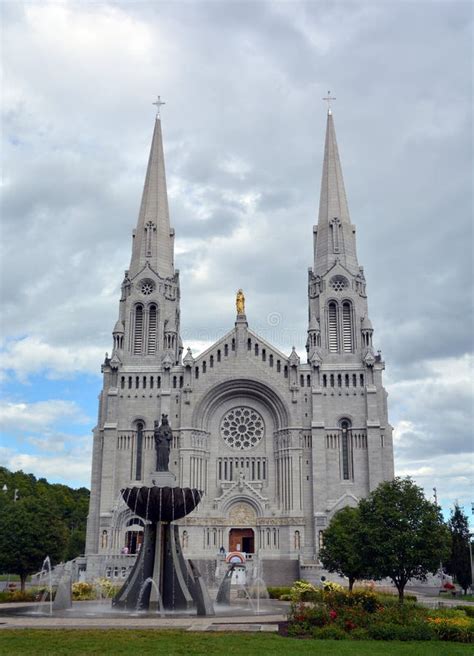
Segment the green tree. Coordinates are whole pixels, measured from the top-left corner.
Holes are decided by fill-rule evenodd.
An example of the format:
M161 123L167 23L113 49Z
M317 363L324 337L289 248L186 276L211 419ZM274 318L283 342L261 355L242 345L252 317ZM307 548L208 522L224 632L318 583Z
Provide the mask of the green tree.
M57 517L63 521L68 531L68 544L66 556L69 560L84 553L85 537L89 500L89 491L84 487L76 489L71 488L65 485L48 483L44 478L37 479L31 474L26 474L22 471L12 472L0 466L0 502L6 498L12 498L16 489L19 499L33 497L41 499L44 504L54 511ZM5 485L9 489L5 494L1 491Z
M15 501L3 494L0 498L0 572L16 574L20 576L22 590L24 590L27 577L41 568L44 558L49 556L53 565L63 559L68 539L68 531L63 521L58 517L56 509L48 506L41 497L26 496Z
M456 581L461 587L466 595L468 588L472 581L470 554L470 537L468 520L467 516L463 513L458 503L455 503L454 510L451 511L451 516L448 525L451 535L451 548L449 557L445 564L445 568L448 574L454 576Z
M443 520L440 507L425 498L423 491L408 478L397 478L393 481L381 483L366 499L361 500L359 506L362 531L361 537L362 557L369 568L372 577L378 579L387 577L392 580L398 591L400 603L403 603L405 585L411 579L426 580L426 574L437 572L441 560L448 556L450 540L449 531Z
M357 546L360 532L360 513L358 508L346 507L339 511L332 519L329 526L324 532L324 543L320 553L320 559L324 567L331 572L336 572L340 575L349 578L349 590L352 591L355 580L368 577L368 568L361 556L360 550Z

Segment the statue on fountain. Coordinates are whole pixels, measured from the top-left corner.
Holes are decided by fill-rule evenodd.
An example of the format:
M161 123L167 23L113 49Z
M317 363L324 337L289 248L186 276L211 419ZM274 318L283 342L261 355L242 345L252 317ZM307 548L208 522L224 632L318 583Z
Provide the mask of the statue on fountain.
M192 560L185 559L182 552L178 525L174 523L192 512L202 499L203 494L202 490L171 486L165 482L170 477L175 478L169 471L169 459L173 433L168 421L168 414L162 414L161 425L157 419L154 423L154 433L157 475L152 486L128 487L121 490L122 498L134 515L138 515L146 522L142 546L134 566L124 584L113 599L113 607L140 610L146 610L157 603L164 610L184 610L195 604L198 615L214 615L214 610L207 589L197 567Z
M169 472L169 460L172 438L173 436L171 428L168 421L168 415L162 414L161 426L159 425L159 421L155 419L154 426L154 435L156 454L156 470L159 472Z

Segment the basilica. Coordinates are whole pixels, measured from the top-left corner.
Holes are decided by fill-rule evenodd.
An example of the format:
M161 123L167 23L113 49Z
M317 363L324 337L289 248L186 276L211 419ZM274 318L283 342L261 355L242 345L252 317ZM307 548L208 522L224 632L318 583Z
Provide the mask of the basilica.
M94 431L91 490L86 547L87 575L125 576L141 546L144 524L121 500L120 489L132 486L151 485L156 456L153 435L154 421L167 414L172 431L169 467L177 486L201 489L205 495L197 509L179 523L183 555L211 568L220 554L240 553L244 562L259 559L268 581L288 582L317 565L324 530L334 514L346 505L355 505L381 482L393 478L392 429L387 418L387 395L381 379L385 363L373 347L373 328L369 317L365 274L357 259L355 226L351 223L331 108L327 117L318 224L313 226L314 260L308 274L308 320L306 344L295 345L307 354L302 362L295 349L285 354L254 332L246 317L244 291L237 292L235 324L220 339L199 356L184 348L180 334L180 277L174 261L175 232L170 224L160 115L156 118L139 214L133 240L130 265L123 278L111 355L105 357L97 425Z

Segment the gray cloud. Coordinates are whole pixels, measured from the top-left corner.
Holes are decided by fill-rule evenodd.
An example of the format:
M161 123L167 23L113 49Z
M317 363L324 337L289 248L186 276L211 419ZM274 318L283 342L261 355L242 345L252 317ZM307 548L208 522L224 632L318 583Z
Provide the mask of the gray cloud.
M177 237L177 265L181 271L183 328L190 341L214 339L234 324L234 289L245 288L250 322L266 336L269 313L279 312L282 322L268 334L287 353L293 344L303 351L307 316L306 271L312 263L312 226L317 219L325 118L322 98L330 87L338 98L334 113L352 221L357 225L359 260L365 267L375 339L387 362L393 422L411 421L398 446L401 459L431 445L433 454L465 450L472 421L468 394L442 386L442 366L433 374L432 361L459 368L463 354L472 351L472 241L472 117L470 5L462 2L404 3L349 2L105 3L8 3L2 7L5 65L3 131L2 264L3 340L31 337L61 351L57 362L65 363L67 350L78 354L75 366L89 368L93 349L108 350L118 309L119 285L130 256L131 232L136 222L152 129L152 96L157 91L164 97L163 124L171 214ZM417 404L405 403L403 382L423 381L416 389ZM25 368L29 343L19 348ZM438 379L436 394L427 380ZM445 446L446 432L453 438L449 447Z

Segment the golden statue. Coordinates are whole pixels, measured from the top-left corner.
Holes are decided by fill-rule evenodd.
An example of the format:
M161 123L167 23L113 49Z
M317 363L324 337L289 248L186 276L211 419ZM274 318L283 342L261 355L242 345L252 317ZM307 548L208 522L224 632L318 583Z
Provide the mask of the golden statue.
M237 314L240 315L244 315L245 313L245 297L243 293L242 289L239 289L236 296L236 306Z

